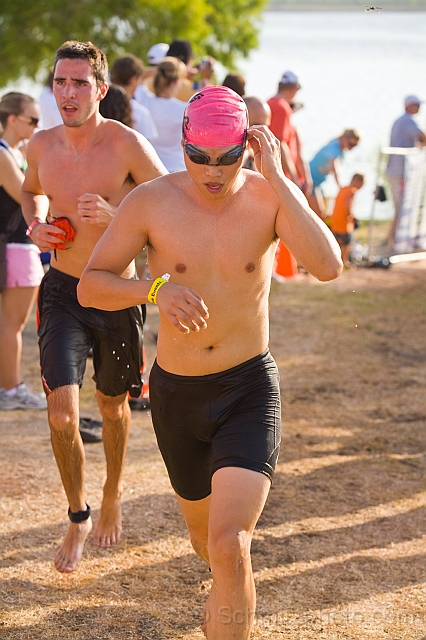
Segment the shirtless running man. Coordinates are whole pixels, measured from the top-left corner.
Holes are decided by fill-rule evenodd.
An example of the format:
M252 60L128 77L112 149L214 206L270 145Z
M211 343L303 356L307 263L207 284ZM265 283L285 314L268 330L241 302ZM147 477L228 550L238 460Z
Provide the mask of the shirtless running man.
M283 176L279 143L265 126L247 128L247 115L243 99L225 87L208 86L191 99L185 111L183 133L186 169L135 189L124 201L111 225L96 248L82 276L78 292L80 304L111 310L148 301L157 302L160 313L157 359L151 373L150 384L152 416L159 446L188 528L193 548L212 567L213 587L205 607L203 629L209 640L248 640L254 619L255 591L250 554L252 534L267 497L278 454L280 438L280 406L278 370L268 350L268 298L276 245L280 237L299 262L317 278L324 281L339 277L342 267L339 246L322 221L310 210L301 191ZM124 268L146 243L153 281L134 282L119 277ZM247 135L259 173L241 169Z
M51 267L41 285L39 300L40 325L39 336L42 378L47 397L52 446L68 501L70 522L68 532L54 559L57 570L68 573L74 571L81 557L85 540L92 527L89 508L84 497L84 448L79 432L79 393L89 349L93 346L97 399L103 420L103 438L107 467L107 473L99 519L94 531L93 545L108 546L118 542L121 534L121 509L122 475L130 422L127 392L136 397L140 394L142 322L140 305L113 314L80 307L76 297L76 287L80 276L97 242L110 223L120 202L135 186L167 173L151 146L142 136L115 121L103 119L99 113L99 103L108 91L107 77L108 69L105 54L92 44L70 41L57 50L53 91L65 124L35 134L28 148L28 169L23 187L22 206L31 237L41 251L52 251ZM50 224L64 216L76 232L74 241L64 241L65 232ZM121 272L124 278L134 278L134 265L130 259Z

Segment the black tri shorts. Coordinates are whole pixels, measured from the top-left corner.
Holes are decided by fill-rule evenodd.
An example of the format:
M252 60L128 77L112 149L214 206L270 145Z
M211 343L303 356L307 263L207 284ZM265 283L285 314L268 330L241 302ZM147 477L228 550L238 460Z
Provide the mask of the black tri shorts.
M142 310L139 306L117 311L107 311L82 307L77 300L77 290L78 279L51 267L44 277L40 286L38 301L38 312L39 324L38 331L42 380L46 394L61 386L77 384L81 387L85 370L89 349L93 348L94 378L98 390L105 395L113 397L129 392L132 397L137 397L141 394L142 382L141 375L142 365L143 327Z
M281 419L279 377L277 366L268 350L263 353L241 364L222 372L201 376L180 376L164 371L155 361L150 376L150 399L153 424L160 450L166 465L172 486L177 494L186 500L201 500L211 493L211 477L218 469L226 467L242 467L262 473L272 479L278 456L281 433Z

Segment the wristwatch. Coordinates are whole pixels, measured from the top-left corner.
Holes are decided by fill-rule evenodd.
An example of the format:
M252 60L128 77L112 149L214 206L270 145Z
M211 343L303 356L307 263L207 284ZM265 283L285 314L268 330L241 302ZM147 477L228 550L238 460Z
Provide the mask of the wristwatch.
M42 224L42 222L40 220L36 219L34 219L28 227L26 231L26 235L30 237L31 237L31 234L36 224Z

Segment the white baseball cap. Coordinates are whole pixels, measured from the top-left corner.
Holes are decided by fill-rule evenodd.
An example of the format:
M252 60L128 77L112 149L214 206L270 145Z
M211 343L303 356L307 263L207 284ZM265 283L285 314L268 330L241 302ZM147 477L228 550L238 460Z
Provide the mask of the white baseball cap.
M157 43L152 46L148 51L147 55L148 61L150 65L156 65L160 64L166 55L169 49L169 45L165 43Z
M422 104L424 101L414 95L410 95L405 98L404 103L406 107L413 104L418 105Z
M287 72L284 72L280 81L281 84L295 84L300 86L300 80L298 76L293 72L289 70L285 71Z

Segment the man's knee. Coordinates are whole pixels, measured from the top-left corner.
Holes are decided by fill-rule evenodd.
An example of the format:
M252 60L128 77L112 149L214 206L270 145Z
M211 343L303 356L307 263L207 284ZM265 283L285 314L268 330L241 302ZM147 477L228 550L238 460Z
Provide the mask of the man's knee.
M208 543L207 538L203 539L195 537L191 535L190 540L192 546L196 554L202 559L209 564Z
M208 552L212 563L226 564L233 568L240 563L250 558L250 549L252 536L249 532L230 525L229 527L222 527L216 530L213 529L210 533L208 544Z
M112 422L122 422L131 415L126 393L119 396L106 396L98 391L97 394L98 405L103 418Z
M78 392L76 394L72 387L61 387L54 390L49 394L47 399L48 407L48 419L49 425L52 431L61 432L74 432L78 427Z
M57 410L53 412L49 412L48 421L49 419L49 425L52 431L59 432L73 432L77 427L77 421L76 416L72 415L70 412Z

